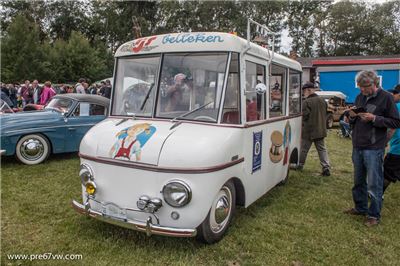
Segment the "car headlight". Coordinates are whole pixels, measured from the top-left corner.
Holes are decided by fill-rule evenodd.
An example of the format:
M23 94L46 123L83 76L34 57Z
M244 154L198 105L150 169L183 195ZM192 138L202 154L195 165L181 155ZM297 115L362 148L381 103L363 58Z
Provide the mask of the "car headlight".
M91 169L88 164L83 164L80 166L80 170L79 175L82 183L85 187L87 182L94 179L92 170Z
M172 180L163 187L162 192L164 199L166 203L173 207L182 207L186 205L190 202L192 195L191 189L190 188L187 184L182 181L178 180Z

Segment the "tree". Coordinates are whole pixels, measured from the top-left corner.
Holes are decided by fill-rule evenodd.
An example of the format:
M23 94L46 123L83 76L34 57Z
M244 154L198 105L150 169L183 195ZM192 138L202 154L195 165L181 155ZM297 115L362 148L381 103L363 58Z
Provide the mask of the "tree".
M357 55L368 54L367 50L371 39L371 34L369 33L368 20L369 18L367 6L363 3L343 1L330 6L329 14L328 37L331 43L331 48L330 48L332 55L342 56L349 55Z
M314 40L316 37L315 24L316 18L315 14L321 10L325 5L329 4L329 2L317 1L307 1L302 0L290 2L288 10L288 19L287 23L289 30L289 36L293 38L292 46L292 50L296 51L300 56L305 57L309 57L314 56L314 51L313 47L315 43Z
M36 79L41 77L46 59L46 55L42 49L39 38L39 29L38 25L30 21L24 15L17 15L10 24L8 28L8 32L6 36L1 38L2 44L1 59L2 63L1 72L2 80L8 82L21 81L25 79Z
M87 15L87 11L90 4L86 2L80 1L56 1L47 3L48 10L47 14L47 18L49 26L49 34L50 38L54 40L59 39L68 40L73 30L74 31L80 32L85 34L87 31L87 25L90 19Z
M135 33L135 24L137 23L140 27L141 34L144 36L152 35L156 33L157 25L159 20L158 9L158 3L156 2L135 1L129 2L115 2L97 1L92 3L91 13L92 12L91 21L89 25L90 30L87 35L91 42L96 39L106 43L114 53L119 46L124 43L138 37Z
M6 0L2 2L2 8L0 9L1 19L2 36L5 35L10 24L18 15L23 16L30 21L34 23L38 26L40 34L40 40L42 41L46 38L46 34L47 34L45 29L46 21L45 17L48 12L47 9L48 7L45 1L14 1Z
M72 30L70 39L65 43L62 41L56 42L53 48L54 58L58 62L53 62L59 72L60 72L62 79L58 78L57 81L76 81L82 77L89 78L92 80L97 80L106 77L110 74L107 70L108 65L104 57L100 55L100 51L97 49L92 47L87 39L80 33L73 31Z
M400 54L400 2L393 1L381 4L375 4L371 10L369 18L371 22L370 26L371 28L371 34L374 38L370 52L376 54Z

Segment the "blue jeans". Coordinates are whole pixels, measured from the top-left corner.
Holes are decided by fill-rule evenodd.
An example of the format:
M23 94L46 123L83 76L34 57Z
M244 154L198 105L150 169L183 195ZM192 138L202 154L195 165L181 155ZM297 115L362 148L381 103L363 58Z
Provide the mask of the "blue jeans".
M352 158L354 167L354 185L352 189L353 200L355 204L355 208L358 212L368 214L368 217L374 218L379 220L382 205L383 183L383 163L384 149L370 150L364 150L353 148ZM368 209L368 194L370 194L370 205Z
M349 123L347 123L342 120L339 121L339 122L343 138L344 137L349 137L351 132L350 126Z

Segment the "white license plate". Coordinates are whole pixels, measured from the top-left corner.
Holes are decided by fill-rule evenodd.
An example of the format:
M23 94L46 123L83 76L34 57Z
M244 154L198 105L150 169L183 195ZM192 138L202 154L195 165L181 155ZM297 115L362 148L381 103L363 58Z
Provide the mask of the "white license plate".
M110 216L110 217L124 220L127 218L126 211L126 210L121 208L118 206L114 204L106 204L102 206L102 211L103 215Z

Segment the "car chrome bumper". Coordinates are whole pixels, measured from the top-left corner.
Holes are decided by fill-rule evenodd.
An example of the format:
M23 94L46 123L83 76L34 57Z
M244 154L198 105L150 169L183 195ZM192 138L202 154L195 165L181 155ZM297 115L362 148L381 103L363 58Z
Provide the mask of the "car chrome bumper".
M6 153L6 150L2 150L4 149L0 150L0 156L3 155L7 154Z
M146 222L137 221L128 219L122 220L103 215L102 213L88 208L74 200L72 202L72 206L74 210L81 214L87 215L94 218L108 223L135 230L143 232L146 232L148 236L153 234L166 236L179 237L194 237L197 233L197 229L183 229L179 228L165 227L153 224L150 217L148 219Z

